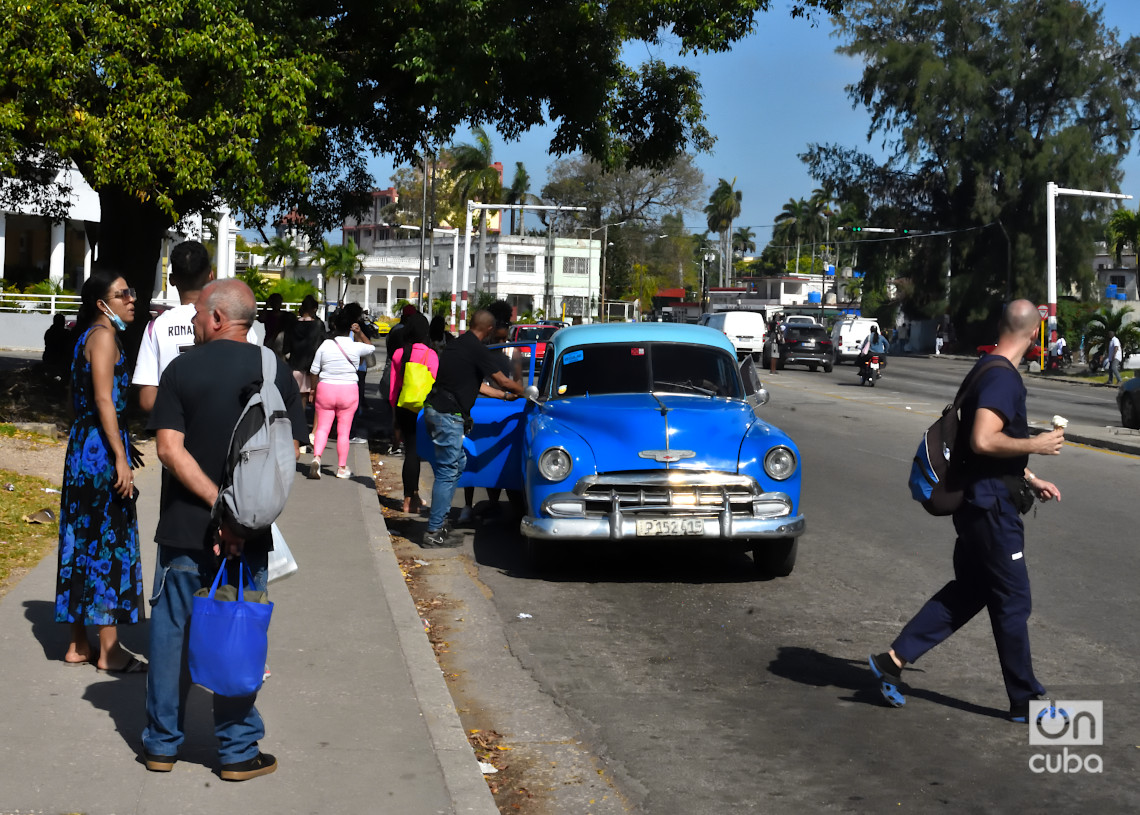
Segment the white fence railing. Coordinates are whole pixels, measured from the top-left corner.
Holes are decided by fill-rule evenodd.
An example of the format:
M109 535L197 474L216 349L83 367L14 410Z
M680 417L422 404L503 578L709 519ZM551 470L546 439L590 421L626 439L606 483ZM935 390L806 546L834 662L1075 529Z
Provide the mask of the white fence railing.
M77 295L47 294L42 295L28 294L0 293L0 313L30 313L53 314L60 312L67 314L74 314L78 312L81 298Z

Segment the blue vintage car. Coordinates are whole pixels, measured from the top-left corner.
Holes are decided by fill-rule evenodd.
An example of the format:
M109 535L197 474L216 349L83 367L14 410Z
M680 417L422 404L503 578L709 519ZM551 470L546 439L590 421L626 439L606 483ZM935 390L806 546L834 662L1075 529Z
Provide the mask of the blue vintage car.
M566 328L553 335L539 374L526 399L513 402L480 398L471 412L475 428L464 442L469 461L459 485L522 490L527 506L520 528L537 557L552 546L571 541L623 542L661 538L752 550L757 569L769 575L788 575L792 571L805 521L799 510L800 474L798 449L788 436L759 417L767 398L749 358L739 368L733 346L722 333L702 326L662 323L592 324ZM430 444L421 429L421 451L431 458Z

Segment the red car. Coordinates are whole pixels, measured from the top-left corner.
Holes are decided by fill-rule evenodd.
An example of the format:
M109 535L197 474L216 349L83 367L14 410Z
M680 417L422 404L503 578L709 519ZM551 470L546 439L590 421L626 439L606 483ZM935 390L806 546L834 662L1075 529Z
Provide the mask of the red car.
M514 343L519 342L536 342L536 362L541 361L545 354L549 339L561 326L557 325L537 324L517 324L511 327L508 336L508 342ZM520 347L511 350L522 357L523 361L528 363L531 351L530 347Z
M1023 358L1023 362L1028 363L1034 361L1040 362L1040 347L1036 344L1031 346L1025 353ZM992 344L982 345L977 346L977 356L981 357L991 353L996 346ZM1048 359L1048 350L1046 350L1046 359Z

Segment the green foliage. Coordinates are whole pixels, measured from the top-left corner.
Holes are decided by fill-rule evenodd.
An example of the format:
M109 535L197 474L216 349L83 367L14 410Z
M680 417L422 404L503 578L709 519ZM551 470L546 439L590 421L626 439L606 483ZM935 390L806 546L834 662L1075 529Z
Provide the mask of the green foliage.
M1130 247L1135 254L1140 265L1140 213L1121 208L1112 213L1106 231L1106 237L1113 252L1118 265L1122 264L1122 255L1125 247Z
M1121 344L1125 359L1130 354L1140 352L1140 326L1133 322L1125 322L1126 315L1134 311L1130 305L1114 310L1106 306L1094 313L1086 325L1085 334L1086 355L1090 355L1096 350L1106 348L1109 331L1114 331Z
M709 202L704 209L709 230L720 235L720 253L719 264L721 271L721 280L726 282L730 280L732 223L741 212L742 191L735 189L735 177L731 183L721 178L709 198Z
M337 280L338 284L336 301L341 301L347 285L347 280L355 276L363 267L363 252L357 248L353 239L348 237L347 242L342 244L332 244L322 240L321 247L308 261L308 265L319 265L323 268L323 272L326 280Z
M406 299L401 298L393 304L392 312L393 316L400 316L403 310L407 306L412 304Z
M295 269L299 266L301 253L293 238L289 236L284 237L274 236L267 244L264 254L267 263L279 262L284 269Z
M318 298L320 293L316 286L310 281L302 279L290 278L282 278L269 281L267 296L273 294L280 294L286 303L301 303L307 295L311 295Z
M451 309L451 292L441 292L433 301L431 310L432 316L441 316L450 319Z
M958 323L974 321L1017 295L1043 301L1044 295L1045 183L1062 179L1067 187L1095 190L1117 190L1119 162L1129 152L1140 102L1140 39L1121 43L1116 32L1106 28L1101 10L1068 0L918 0L903 4L888 0L851 0L840 17L841 53L865 62L862 79L850 88L851 100L869 110L873 129L891 155L883 165L865 154L837 145L812 145L803 156L813 177L827 184L844 201L861 202L867 225L910 229L914 238L861 245L859 259L876 272L913 281L907 312L912 314L949 311ZM1088 259L1100 230L1094 216L1108 205L1097 199L1063 197L1056 202L1059 285L1090 289L1093 277ZM948 263L952 281L947 305L946 276Z
M255 268L251 267L244 271L236 273L235 277L246 283L253 292L255 300L259 302L264 302L270 294L269 284L269 280L262 275Z
M44 295L75 295L74 291L64 288L62 282L53 280L49 278L26 286L23 290L25 294Z

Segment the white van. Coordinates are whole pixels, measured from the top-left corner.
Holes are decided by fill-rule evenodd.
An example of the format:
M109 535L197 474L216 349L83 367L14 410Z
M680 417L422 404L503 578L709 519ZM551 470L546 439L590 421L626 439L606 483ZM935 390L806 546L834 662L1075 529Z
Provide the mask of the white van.
M766 321L763 313L748 311L723 311L702 315L701 323L724 333L732 343L739 358L751 353L755 360L759 361L763 352L766 333Z
M836 364L845 361L853 361L857 359L860 347L865 338L878 326L877 320L869 318L855 317L850 317L837 322L834 326L832 332L833 350Z

